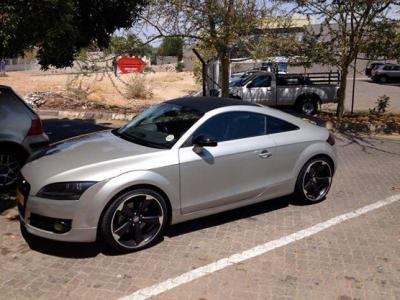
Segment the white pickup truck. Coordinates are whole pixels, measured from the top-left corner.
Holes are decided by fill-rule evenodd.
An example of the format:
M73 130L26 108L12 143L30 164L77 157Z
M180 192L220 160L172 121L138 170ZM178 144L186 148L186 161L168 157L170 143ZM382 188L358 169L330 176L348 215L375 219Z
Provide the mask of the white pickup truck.
M278 74L261 71L235 81L230 84L230 97L245 100L262 104L268 106L293 106L301 112L308 115L315 114L323 103L332 103L337 102L337 94L339 87L340 74L331 72L323 73L295 74Z

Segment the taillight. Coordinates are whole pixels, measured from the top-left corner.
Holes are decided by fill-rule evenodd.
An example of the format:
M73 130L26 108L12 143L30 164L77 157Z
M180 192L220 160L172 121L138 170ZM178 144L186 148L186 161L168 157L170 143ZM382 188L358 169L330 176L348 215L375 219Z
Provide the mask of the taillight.
M33 121L32 119L31 127L28 133L28 136L40 135L43 134L43 128L42 123L40 119L34 119Z
M329 136L327 140L325 141L328 143L332 146L335 145L335 138L332 132L329 132Z

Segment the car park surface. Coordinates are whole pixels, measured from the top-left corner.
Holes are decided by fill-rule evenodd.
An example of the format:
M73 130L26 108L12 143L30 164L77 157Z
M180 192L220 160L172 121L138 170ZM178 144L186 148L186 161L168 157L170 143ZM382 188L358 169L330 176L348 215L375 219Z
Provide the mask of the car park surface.
M290 197L280 198L213 216L176 225L167 230L163 242L151 248L135 253L115 256L96 244L69 244L32 238L28 239L29 245L20 234L18 222L0 216L0 299L117 299L131 294L138 290L161 282L228 256L276 239L385 198L400 193L399 172L400 142L352 137L339 137L337 143L339 166L331 191L326 201L310 206L292 205ZM370 299L399 299L400 245L398 237L400 202L395 203L342 223L318 234L209 275L156 296L156 299L347 299L353 298ZM83 123L77 122L71 129L79 131Z

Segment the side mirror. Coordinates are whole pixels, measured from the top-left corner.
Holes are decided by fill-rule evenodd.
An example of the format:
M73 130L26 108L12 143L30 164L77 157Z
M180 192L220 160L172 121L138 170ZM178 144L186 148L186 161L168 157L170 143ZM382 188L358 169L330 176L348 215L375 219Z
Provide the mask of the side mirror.
M199 135L193 139L193 151L198 154L201 152L203 147L215 147L218 145L217 141L210 137L205 135Z

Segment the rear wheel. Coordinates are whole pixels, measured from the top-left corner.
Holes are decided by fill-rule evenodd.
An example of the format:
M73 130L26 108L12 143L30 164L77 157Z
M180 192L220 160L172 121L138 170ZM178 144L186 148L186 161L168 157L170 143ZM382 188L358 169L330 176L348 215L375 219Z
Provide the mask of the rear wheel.
M138 189L126 193L117 198L107 209L102 219L100 228L104 241L112 248L120 252L130 252L140 250L153 244L161 237L167 221L167 209L164 198L160 194L148 189Z
M318 112L319 108L319 103L316 99L312 98L303 98L299 100L297 104L297 109L302 113L306 115L313 115Z
M5 190L15 184L18 178L20 169L22 166L23 162L21 158L15 154L15 151L5 149L0 151L0 191Z
M387 83L388 80L387 76L383 75L378 78L379 83L383 84Z
M325 198L330 189L332 181L333 173L333 169L329 160L325 157L316 157L307 162L303 167L298 177L295 190L295 195L298 201L305 203L313 203L321 201Z

